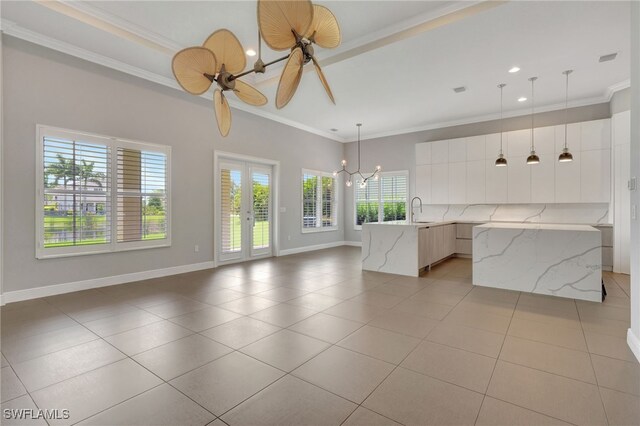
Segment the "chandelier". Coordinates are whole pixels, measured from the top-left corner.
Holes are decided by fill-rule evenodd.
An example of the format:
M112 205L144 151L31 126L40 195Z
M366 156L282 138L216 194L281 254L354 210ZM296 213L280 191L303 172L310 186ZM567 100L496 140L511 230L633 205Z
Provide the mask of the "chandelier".
M378 180L381 170L381 166L377 165L373 173L365 177L360 169L361 165L361 152L360 129L363 123L356 123L358 136L357 139L358 166L356 171L351 172L346 169L347 161L343 159L341 163L342 169L338 171L334 171L333 176L336 177L341 173L345 173L347 175L347 179L345 183L347 187L352 187L352 176L356 175L360 177L360 187L363 188L367 186L367 181L371 179Z

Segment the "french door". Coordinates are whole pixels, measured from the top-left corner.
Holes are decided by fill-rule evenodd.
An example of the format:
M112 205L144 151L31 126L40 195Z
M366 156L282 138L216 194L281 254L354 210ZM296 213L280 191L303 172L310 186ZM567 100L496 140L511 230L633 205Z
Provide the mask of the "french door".
M219 232L218 258L222 262L247 260L254 258L272 255L273 225L272 214L273 196L272 166L249 162L221 159L219 163L218 190L217 208L220 209Z

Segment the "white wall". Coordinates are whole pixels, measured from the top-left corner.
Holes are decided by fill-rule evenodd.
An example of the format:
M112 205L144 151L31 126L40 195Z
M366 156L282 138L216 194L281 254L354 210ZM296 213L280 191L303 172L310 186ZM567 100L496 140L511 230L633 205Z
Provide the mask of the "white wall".
M280 250L343 242L343 230L310 234L301 234L300 176L302 168L332 171L343 156L343 144L239 111L233 110L233 129L225 140L219 136L210 100L198 98L10 37L3 39L4 85L4 158L5 172L4 246L4 291L8 292L50 285L212 261L214 257L213 236L213 151L220 150L281 161L280 207L286 207L286 213L280 214ZM44 260L35 260L35 211L36 123L172 146L172 246L168 248ZM200 247L199 253L193 252L196 244Z

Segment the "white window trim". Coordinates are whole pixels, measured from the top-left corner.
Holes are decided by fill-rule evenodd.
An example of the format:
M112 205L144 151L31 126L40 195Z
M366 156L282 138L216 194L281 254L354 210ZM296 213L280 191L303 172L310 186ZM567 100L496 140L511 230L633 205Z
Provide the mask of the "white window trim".
M409 170L402 170L398 171L388 171L380 173L380 177L387 176L405 176L407 179L407 196L405 200L405 211L409 212L408 211L409 197L410 188L409 187ZM353 216L352 221L354 228L357 232L362 230L362 225L357 225L357 202L356 198L357 184L357 178L353 186ZM379 220L383 217L383 205L378 198L378 222L367 222L370 223L385 223ZM368 176L373 172L367 173L363 172L363 175ZM381 197L382 193L380 186L379 189L379 197ZM381 185L380 178L375 184Z
M37 259L44 259L97 254L167 247L171 247L171 222L172 218L171 205L171 147L169 146L105 136L85 132L59 128L37 124L36 129L36 188L35 192L36 202L36 239L35 243ZM111 180L110 184L111 220L110 243L92 245L48 248L43 248L44 236L44 157L44 136L75 140L79 137L86 141L104 144L110 147L110 166ZM167 158L166 183L166 193L167 237L163 239L143 241L117 242L117 178L113 175L117 165L117 147L140 149L147 147L151 150L164 153Z
M339 230L339 207L338 203L339 197L339 186L337 177L331 173L308 169L302 169L301 177L300 196L301 215L300 217L301 233L312 233L336 231ZM304 228L304 189L302 179L306 173L320 177L329 177L334 179L334 194L332 210L333 210L332 214L335 215L335 225L330 227L322 227L322 219L318 222L320 225L313 228ZM318 185L316 204L316 217L322 217L322 184Z

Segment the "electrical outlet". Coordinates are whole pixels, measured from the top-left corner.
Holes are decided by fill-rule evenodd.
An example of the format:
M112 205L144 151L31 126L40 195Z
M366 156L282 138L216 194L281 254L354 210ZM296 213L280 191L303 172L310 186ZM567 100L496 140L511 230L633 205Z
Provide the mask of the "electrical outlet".
M631 191L636 190L636 177L631 177L631 178L628 182L628 189Z
M636 205L632 205L631 208L631 218L632 220L636 220L637 216Z
M194 252L197 252L195 253L199 252L199 245L195 245L194 248Z
M279 211L281 212L279 213L286 213L286 207L280 207Z
M291 237L289 234L287 238L288 238L288 241L292 240L291 239Z

